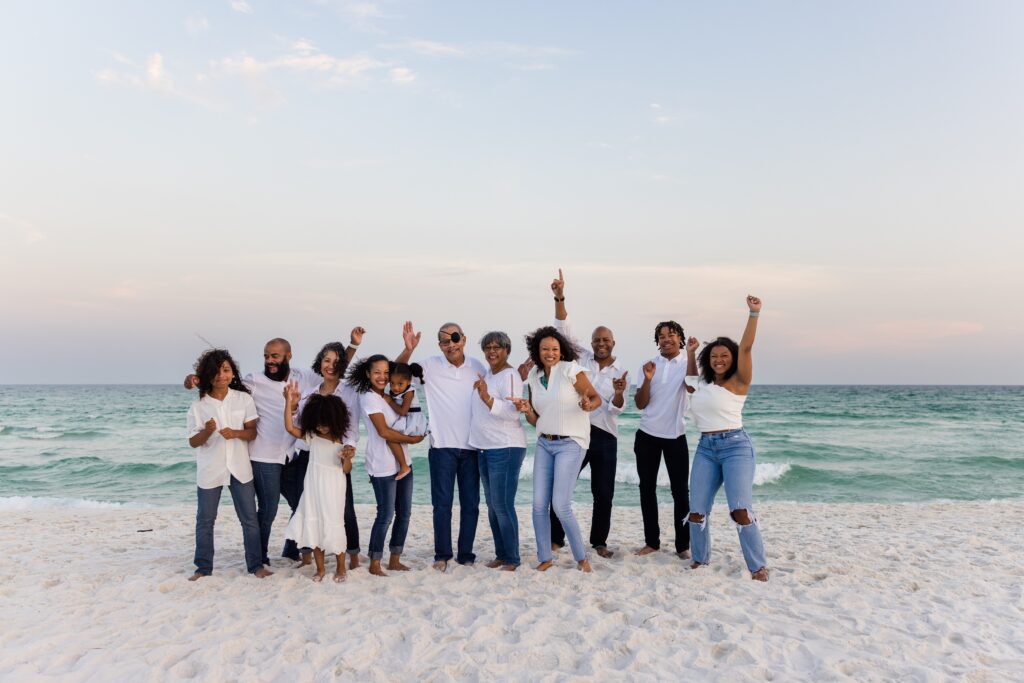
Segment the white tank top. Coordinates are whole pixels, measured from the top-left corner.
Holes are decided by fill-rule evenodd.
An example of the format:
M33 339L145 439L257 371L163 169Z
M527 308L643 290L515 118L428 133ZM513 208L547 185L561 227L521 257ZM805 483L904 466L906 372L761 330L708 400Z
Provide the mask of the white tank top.
M695 389L694 393L690 394L689 409L698 430L703 433L737 429L742 429L742 411L747 397L735 394L727 389L715 384L707 384L698 376L686 376L686 383Z

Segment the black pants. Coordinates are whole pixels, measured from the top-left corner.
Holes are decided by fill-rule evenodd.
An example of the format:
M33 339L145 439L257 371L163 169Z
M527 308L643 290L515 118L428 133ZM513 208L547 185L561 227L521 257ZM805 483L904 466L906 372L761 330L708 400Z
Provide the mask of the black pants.
M281 476L281 493L285 498L293 515L298 505L303 491L304 481L308 465L309 451L302 450L284 466ZM346 539L349 553L358 554L360 549L358 524L354 509L351 473L346 475L346 502L344 516ZM300 552L295 542L287 538L281 556L296 560L300 560Z
M594 502L590 538L592 548L606 547L610 528L612 504L614 493L617 456L617 437L599 428L591 426L590 433L590 445L582 462L581 471L590 463L591 471L591 489ZM565 532L553 510L550 512L552 544L562 548L565 544Z
M675 439L655 437L638 430L635 437L634 450L639 481L640 500L644 529L645 545L655 549L660 549L660 532L656 486L661 460L663 453L670 483L674 506L675 550L679 552L688 550L690 545L689 530L686 518L689 513L689 493L688 489L689 455L685 434Z

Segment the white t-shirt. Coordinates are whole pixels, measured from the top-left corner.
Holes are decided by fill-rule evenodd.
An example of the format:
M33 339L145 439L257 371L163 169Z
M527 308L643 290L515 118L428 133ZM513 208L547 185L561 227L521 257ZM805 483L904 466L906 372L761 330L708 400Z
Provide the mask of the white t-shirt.
M659 355L652 359L656 365L655 374L651 381L648 406L643 409L638 429L651 436L673 439L685 434L684 413L686 409L687 393L684 386L687 368L687 361L685 353L680 353L671 360ZM644 378L642 366L636 376L638 385L642 385Z
M455 367L442 355L426 358L421 364L423 371L423 383L431 426L430 431L430 447L438 448L470 449L469 439L472 416L472 400L480 400L473 386L479 376L488 371L480 361L467 357L461 366Z
M342 398L349 416L349 426L341 445L357 446L359 437L359 426L360 415L358 395L354 388L343 382L339 382L332 395ZM309 392L304 394L298 405L294 420L295 426L299 427L299 417L310 396L319 393L323 383L322 379ZM297 440L296 447L304 450L308 450L302 442Z
M250 445L249 454L251 461L284 464L288 455L295 451L295 440L285 429L283 420L284 416L285 402L283 391L289 380L298 381L300 393L305 395L322 380L310 370L292 368L287 380L275 381L268 379L264 373L251 373L245 376L244 383L250 390L258 412L262 417L257 428L257 437Z
M369 416L378 413L382 414L388 427L393 425L399 416L380 395L371 390L367 392L359 394L360 411L362 415L367 433L367 443L365 451L365 460L367 473L374 477L381 477L393 475L398 473L399 468L394 456L388 447L386 439L379 435ZM406 444L401 445L406 454L406 462L408 463L408 448Z
M520 413L508 397L523 397L523 382L515 369L507 368L494 375L489 369L484 377L488 393L494 400L490 409L480 398L479 393L475 391L471 405L472 411L471 429L469 442L472 448L482 450L505 448L526 448L525 432L520 420Z
M240 483L246 483L254 479L249 458L248 442L241 439L225 439L219 434L219 430L226 427L239 430L244 429L244 424L259 417L253 398L245 392L229 389L224 400L218 400L208 395L194 401L189 408L187 419L188 434L190 438L205 429L206 422L211 418L216 421L217 429L202 446L196 447L197 467L197 484L199 488L210 489L230 484L230 477L234 476Z
M585 450L589 447L590 435L590 425L588 413L579 406L581 398L574 387L578 374L587 372L581 365L574 361L560 361L551 369L547 389L541 384L542 368L534 367L526 379L531 391L531 403L539 416L536 426L538 434L546 434L568 436Z
M613 380L621 378L627 370L615 359L611 364L604 368L600 367L591 350L582 345L574 338L568 319L564 320L555 319L555 327L565 336L580 348L580 363L588 372L588 378L602 399L602 403L600 407L589 413L589 419L591 424L614 436L618 435L618 418L625 408L625 396L622 407L615 406L612 402L614 391Z

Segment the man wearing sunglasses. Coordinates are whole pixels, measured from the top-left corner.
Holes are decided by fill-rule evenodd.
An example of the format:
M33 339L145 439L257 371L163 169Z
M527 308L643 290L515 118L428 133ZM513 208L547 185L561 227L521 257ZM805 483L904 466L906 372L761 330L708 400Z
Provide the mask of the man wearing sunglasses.
M427 358L420 363L423 369L423 383L430 423L430 445L428 456L431 485L435 555L434 568L444 572L453 556L451 525L455 486L458 482L460 510L460 525L455 560L460 564L471 565L476 561L473 547L479 514L480 480L476 450L469 446L472 401L476 394L474 386L479 377L487 372L481 361L465 357L466 337L460 326L454 323L446 323L438 329L437 339L441 354ZM420 341L421 333L415 332L412 323L407 321L403 329L404 351L395 359L407 364Z

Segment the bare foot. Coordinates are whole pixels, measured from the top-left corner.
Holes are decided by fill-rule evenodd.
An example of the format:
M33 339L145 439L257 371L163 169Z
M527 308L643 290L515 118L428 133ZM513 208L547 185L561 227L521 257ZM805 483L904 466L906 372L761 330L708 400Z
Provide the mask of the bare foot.
M752 579L757 581L766 582L769 580L769 575L768 571L766 567L762 567L762 568L752 574Z
M688 559L690 556L690 552L689 550L686 550L682 551L678 551L675 555L680 559Z
M585 573L592 573L592 569L589 560L585 559L578 562L578 569Z
M535 569L542 572L550 569L553 565L552 561L546 561L540 563Z
M349 556L350 560L349 561L349 569L357 569L360 565L360 558L358 553L350 553Z
M319 583L323 580L325 573L326 572L321 571L316 573L311 577L313 582Z
M312 562L312 553L303 553L298 563L294 568L300 568L310 565Z
M448 563L446 560L438 560L433 563L432 568L443 573L447 571Z
M698 569L703 566L705 566L704 565L698 562L692 562L689 569L694 570Z
M501 568L501 571L505 571L512 572L516 571L518 567L517 565L508 564L504 564Z
M198 580L198 579L206 577L208 575L197 572L192 575L192 576L188 578L188 581L193 582Z
M408 571L411 569L400 562L400 556L396 555L391 555L388 562L387 569L393 571Z
M344 570L340 570L334 574L333 579L335 583L341 583L346 581L347 576Z
M495 559L485 564L486 568L501 568L506 564L503 560Z
M595 548L595 552L602 558L611 558L615 553L604 546L600 546L602 547Z
M375 576L383 577L387 577L387 574L383 570L380 565L379 560L371 560L369 568L369 573Z
M635 555L640 556L644 556L652 553L657 552L657 549L645 545L644 547L639 549L634 552Z
M265 578L270 576L274 573L262 566L260 568L253 572L253 575L258 578Z
M399 469L401 470L399 472L395 478L396 481L400 480L412 472L411 468L407 465Z
M553 543L551 545L551 549L553 553L557 553L561 548L562 547L558 545Z

